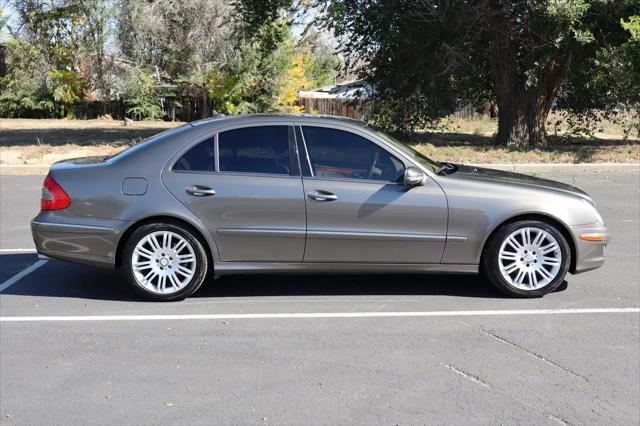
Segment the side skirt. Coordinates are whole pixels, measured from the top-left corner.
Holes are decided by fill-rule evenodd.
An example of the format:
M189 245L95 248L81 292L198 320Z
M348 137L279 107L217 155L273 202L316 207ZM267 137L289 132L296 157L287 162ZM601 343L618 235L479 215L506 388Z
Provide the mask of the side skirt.
M297 274L312 273L345 274L392 273L439 273L462 274L479 274L479 266L466 264L381 264L359 263L287 263L265 262L219 262L214 264L214 276L219 276L237 274Z

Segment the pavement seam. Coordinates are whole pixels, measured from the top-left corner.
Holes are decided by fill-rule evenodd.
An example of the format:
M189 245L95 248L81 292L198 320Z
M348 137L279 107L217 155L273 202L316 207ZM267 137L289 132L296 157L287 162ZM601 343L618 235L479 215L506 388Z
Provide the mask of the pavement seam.
M547 358L541 354L528 349L513 342L494 333L481 328L481 332L485 335L526 353L549 365L566 373L582 380L589 383L589 379L584 376L580 374L575 372L569 368L559 364Z
M468 380L487 388L493 388L489 384L477 376L463 370L449 363L443 364L446 368L455 373L463 377Z
M565 419L559 416L554 416L556 415L549 414L548 417L551 420L561 425L566 426L570 426L571 424L565 420Z

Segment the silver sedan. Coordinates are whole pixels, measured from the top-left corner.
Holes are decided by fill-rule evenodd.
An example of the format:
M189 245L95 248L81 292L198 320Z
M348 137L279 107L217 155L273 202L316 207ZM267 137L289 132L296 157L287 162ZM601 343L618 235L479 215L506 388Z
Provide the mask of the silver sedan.
M559 287L568 271L575 274L602 266L609 234L591 196L572 186L539 178L476 167L434 162L386 134L357 121L327 117L272 115L225 117L219 115L161 133L112 157L72 159L54 164L44 182L40 214L30 223L38 252L43 257L111 268L122 268L135 290L152 300L180 300L194 293L208 276L238 273L481 273L505 294L518 297L539 297Z

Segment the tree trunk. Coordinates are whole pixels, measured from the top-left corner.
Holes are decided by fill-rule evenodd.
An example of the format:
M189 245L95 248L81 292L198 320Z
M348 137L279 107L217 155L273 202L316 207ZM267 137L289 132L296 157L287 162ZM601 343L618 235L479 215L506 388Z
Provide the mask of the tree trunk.
M202 105L201 118L209 118L211 115L211 111L209 103L209 99L207 91L205 88L202 88L201 93Z
M496 144L505 146L520 147L542 146L546 144L546 120L557 93L564 79L566 70L569 62L569 58L557 58L550 63L541 74L537 85L531 88L520 88L515 82L510 82L496 89L502 89L501 93L497 90L498 112L498 132L496 138Z
M538 146L545 144L545 124L547 113L537 108L537 102L534 94L526 94L523 96L515 93L511 96L503 96L503 102L498 104L498 131L496 137L496 144L499 145L515 147Z
M531 86L526 83L528 79L527 72L532 72L532 69L522 69L528 65L518 60L516 39L511 33L510 14L510 2L496 0L489 3L490 7L486 20L486 29L489 40L489 53L494 83L494 90L498 107L498 131L495 142L499 145L518 147L545 145L546 140L545 123L553 102L563 80L570 61L570 55L555 57L538 73L535 85Z

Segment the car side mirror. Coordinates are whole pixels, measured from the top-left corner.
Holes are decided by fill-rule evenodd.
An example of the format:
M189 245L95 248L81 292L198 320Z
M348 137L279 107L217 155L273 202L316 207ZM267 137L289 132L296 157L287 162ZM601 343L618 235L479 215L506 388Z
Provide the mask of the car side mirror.
M404 175L403 181L404 185L415 186L420 185L424 185L426 176L423 171L415 167L410 166L406 168Z

